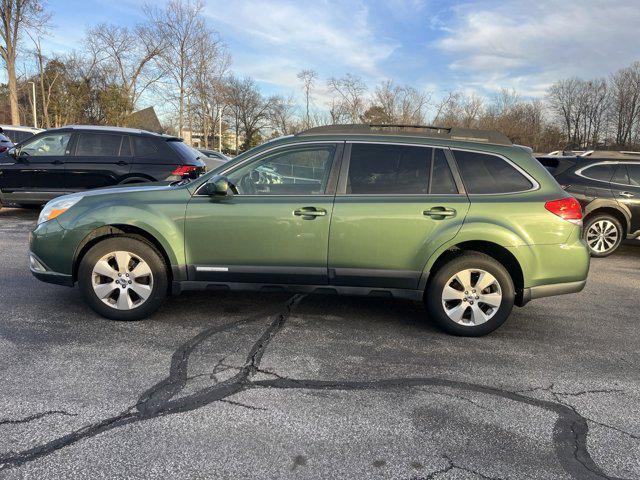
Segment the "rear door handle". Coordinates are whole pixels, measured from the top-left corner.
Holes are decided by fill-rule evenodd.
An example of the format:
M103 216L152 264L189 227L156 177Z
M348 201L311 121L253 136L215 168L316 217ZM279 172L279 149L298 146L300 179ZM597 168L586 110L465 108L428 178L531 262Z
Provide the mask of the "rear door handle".
M456 214L456 210L444 207L437 206L439 207L434 207L428 210L423 210L423 215L428 216L434 218L453 218Z
M635 195L633 193L625 191L623 191L619 193L622 197L629 198L633 198Z
M128 163L124 161L120 160L121 161L116 162L117 165L122 166L128 165Z
M63 163L63 161L59 160L55 160L51 162L54 165L62 165Z
M318 209L314 207L303 207L298 209L294 210L293 214L296 216L300 216L308 220L316 218L314 217L324 216L328 213L323 209Z

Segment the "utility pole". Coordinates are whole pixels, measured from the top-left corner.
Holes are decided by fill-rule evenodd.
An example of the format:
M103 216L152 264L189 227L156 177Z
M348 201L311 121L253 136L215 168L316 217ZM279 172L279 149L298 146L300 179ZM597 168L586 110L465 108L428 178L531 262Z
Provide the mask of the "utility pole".
M222 153L222 107L218 105L218 137L219 135L218 146L219 152Z
M33 103L32 105L33 109L32 108L33 116L33 120L34 128L38 128L37 125L37 116L36 95L36 91L35 82L31 81L27 82L30 83L32 87Z

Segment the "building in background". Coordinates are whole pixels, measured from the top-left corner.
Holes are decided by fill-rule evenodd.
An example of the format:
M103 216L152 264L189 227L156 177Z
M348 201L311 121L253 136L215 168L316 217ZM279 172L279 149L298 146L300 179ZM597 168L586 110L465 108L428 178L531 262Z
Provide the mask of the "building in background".
M124 126L131 128L139 129L159 133L164 133L164 129L161 124L155 111L154 107L150 107L134 112L124 121Z

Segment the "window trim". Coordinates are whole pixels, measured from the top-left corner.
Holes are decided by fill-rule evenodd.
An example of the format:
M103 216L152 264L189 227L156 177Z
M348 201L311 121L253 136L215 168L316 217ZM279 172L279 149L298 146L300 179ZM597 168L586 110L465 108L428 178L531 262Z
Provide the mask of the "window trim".
M452 165L447 151L449 147L441 145L426 144L418 143L399 142L348 140L346 142L344 157L342 163L336 196L345 197L411 197L415 198L438 197L458 197L464 195L465 191L458 182L457 173L454 165ZM348 173L351 157L351 146L355 144L380 145L389 145L428 148L432 149L430 168L430 173L428 189L428 193L424 194L414 193L403 194L397 193L384 193L368 194L346 193L346 189L348 178ZM430 193L431 183L431 171L433 167L433 160L435 153L435 149L439 149L443 150L454 180L458 193L448 194L434 194Z
M506 162L527 179L531 183L532 187L528 189L507 192L487 193L470 193L465 184L465 189L469 197L476 196L490 196L509 195L525 193L540 190L540 184L533 177L517 164L505 156L497 153L480 150L452 147L450 149L463 182L462 173L457 161L455 158L455 151L461 151L481 154L496 157Z
M260 159L264 155L269 154L278 150L294 147L323 144L331 144L335 146L334 156L325 191L323 194L306 195L294 194L279 194L275 195L261 194L240 194L237 196L242 198L251 197L266 197L270 198L287 197L335 197L337 171L339 171L344 159L344 146L345 142L340 140L328 140L326 141L298 142L279 145L274 146L271 148L258 152L244 160L227 168L220 171L217 175L225 176L229 173L233 173L237 169L241 168L247 164ZM209 177L197 187L192 197L204 197L211 198L210 195L200 194L199 191L207 184L211 177ZM334 193L326 193L332 191Z

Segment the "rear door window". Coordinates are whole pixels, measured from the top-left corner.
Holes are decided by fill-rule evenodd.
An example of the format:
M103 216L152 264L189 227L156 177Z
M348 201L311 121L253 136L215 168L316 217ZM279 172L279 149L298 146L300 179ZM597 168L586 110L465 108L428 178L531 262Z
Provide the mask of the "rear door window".
M457 194L458 190L444 152L442 149L435 149L432 169L430 193L433 194Z
M433 148L391 145L361 144L352 144L346 190L346 194L367 194L382 195L405 194L428 194L430 162Z
M614 176L610 181L617 184L627 185L629 184L629 180L627 172L627 168L625 164L618 164L615 170Z
M607 182L610 182L612 177L614 173L614 164L600 164L584 168L579 173L584 177L595 180Z
M123 140L128 140L126 136L118 134L96 133L80 133L77 139L75 152L75 156L92 157L118 157Z
M640 164L626 164L627 168L629 180L629 184L633 186L640 187Z
M469 151L453 150L454 155L460 170L465 186L469 194L497 194L523 192L533 188L533 184L519 171L511 164L504 159L495 155Z

